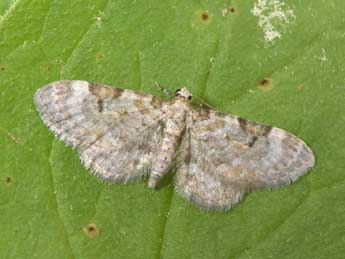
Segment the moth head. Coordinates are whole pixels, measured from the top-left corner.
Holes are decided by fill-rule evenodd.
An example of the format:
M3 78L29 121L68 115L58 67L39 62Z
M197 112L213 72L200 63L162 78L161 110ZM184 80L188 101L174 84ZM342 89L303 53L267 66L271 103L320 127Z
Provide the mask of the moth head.
M182 87L184 88L178 89L175 91L175 96L179 96L184 98L188 100L191 100L192 99L192 95L191 94L186 87Z

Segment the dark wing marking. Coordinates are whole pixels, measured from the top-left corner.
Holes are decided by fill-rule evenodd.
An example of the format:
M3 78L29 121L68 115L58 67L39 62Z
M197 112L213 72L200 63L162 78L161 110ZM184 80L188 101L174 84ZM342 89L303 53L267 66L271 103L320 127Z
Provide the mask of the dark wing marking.
M35 96L35 102L42 118L45 123L59 138L79 151L80 157L86 167L91 168L96 175L106 180L117 182L126 182L141 178L150 167L152 158L156 153L162 138L162 128L165 122L165 116L164 107L168 104L151 95L138 93L133 91L80 81L57 81L39 89Z
M308 146L300 139L288 132L278 128L272 127L226 114L204 109L191 112L188 120L187 131L182 144L184 160L176 172L176 185L177 191L203 208L212 209L228 209L238 202L246 192L260 188L281 186L296 180L314 165L314 155Z

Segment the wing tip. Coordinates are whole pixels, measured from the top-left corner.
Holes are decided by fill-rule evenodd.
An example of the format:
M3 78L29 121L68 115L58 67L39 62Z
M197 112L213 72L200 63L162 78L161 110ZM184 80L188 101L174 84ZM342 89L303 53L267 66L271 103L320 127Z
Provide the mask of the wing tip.
M59 140L63 142L68 146L72 146L73 149L77 146L76 141L67 141L66 137L63 133L63 131L54 120L54 116L50 109L50 106L53 105L54 100L57 98L57 93L55 88L62 86L68 86L72 85L77 80L60 80L49 83L45 85L40 88L35 92L33 100L36 108L45 126L53 132L54 136L58 138ZM84 80L80 82L85 82Z
M316 161L314 153L311 148L307 145L305 141L299 138L293 134L284 130L279 128L273 127L270 133L270 135L271 135L280 139L284 142L284 139L290 139L294 146L294 148L298 147L298 156L299 160L304 164L301 168L301 174L300 176L311 170L315 165Z

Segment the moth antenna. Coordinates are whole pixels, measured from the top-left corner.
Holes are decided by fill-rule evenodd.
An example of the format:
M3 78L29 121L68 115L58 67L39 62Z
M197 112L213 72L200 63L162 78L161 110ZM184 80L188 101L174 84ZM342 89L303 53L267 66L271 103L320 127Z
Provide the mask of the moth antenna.
M157 89L164 93L164 95L168 97L168 98L172 98L173 96L173 94L167 89L163 87L158 83L160 82L155 81L155 82L154 84Z
M202 100L202 99L197 96L193 95L193 98L195 98L202 104L206 106L211 109L215 110L217 109L206 102Z

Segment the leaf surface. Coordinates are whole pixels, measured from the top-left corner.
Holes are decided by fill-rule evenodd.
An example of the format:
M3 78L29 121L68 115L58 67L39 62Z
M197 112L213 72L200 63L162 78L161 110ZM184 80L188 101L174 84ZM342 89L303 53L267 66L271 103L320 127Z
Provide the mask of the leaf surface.
M279 7L269 6L267 1L187 1L31 0L18 0L0 21L0 220L2 228L0 243L0 258L342 258L345 251L345 186L344 182L345 132L345 87L343 58L345 54L345 1L284 1L285 5ZM227 212L219 213L202 211L176 194L172 185L157 191L150 191L144 183L125 186L104 184L90 175L81 164L75 151L58 141L43 124L34 106L33 97L36 90L47 83L63 79L80 79L138 90L156 95L160 94L154 86L155 80L173 91L185 84L196 95L219 110L286 129L306 141L315 153L316 167L294 184L275 190L266 190L249 194L239 205ZM5 1L0 6L0 14L4 13L11 1ZM264 35L273 31L281 36L271 40ZM294 14L286 18L272 19L285 12ZM261 20L269 19L272 28L262 25ZM262 13L254 12L255 5ZM278 5L284 2L275 0Z

